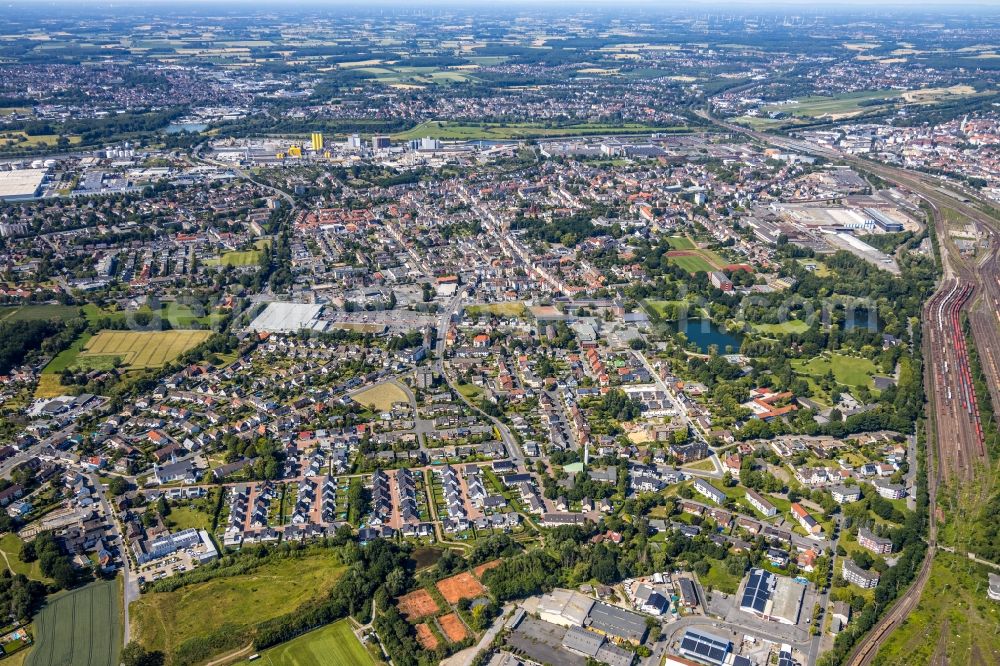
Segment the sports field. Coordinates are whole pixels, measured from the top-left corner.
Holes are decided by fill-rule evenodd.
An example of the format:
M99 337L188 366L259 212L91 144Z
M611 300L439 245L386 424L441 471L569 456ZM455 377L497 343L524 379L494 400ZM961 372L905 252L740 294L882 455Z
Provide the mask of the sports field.
M401 388L393 382L386 382L374 386L353 396L352 399L362 405L376 409L380 411L386 411L390 409L394 403L401 402L408 402L407 396Z
M464 572L437 582L436 587L449 604L457 604L462 598L473 599L485 593L485 588L469 572Z
M349 620L344 619L298 637L288 642L269 649L261 654L260 663L270 666L325 666L329 664L348 666L368 666L376 663L354 634Z
M36 644L25 661L26 666L117 666L122 640L121 634L119 589L116 581L101 581L67 593L51 597L47 605L39 613L34 623Z
M402 596L397 599L397 605L401 613L409 620L417 620L438 613L440 610L437 603L431 595L424 589L419 589Z
M194 330L168 331L126 331L104 330L91 338L77 358L81 364L93 363L96 357L120 357L122 363L136 369L161 367L207 339L213 334L209 331Z
M456 613L453 612L438 618L438 623L447 639L452 643L456 643L465 639L468 635L468 631L463 623Z
M671 248L675 250L680 250L695 249L695 243L685 236L671 236L666 239Z
M246 251L232 251L224 253L220 257L212 259L207 259L204 263L207 265L222 265L236 267L253 266L258 265L264 252L257 250L248 250Z
M719 256L710 250L698 249L686 249L684 250L673 250L667 253L670 261L689 273L708 272L720 269L725 263Z

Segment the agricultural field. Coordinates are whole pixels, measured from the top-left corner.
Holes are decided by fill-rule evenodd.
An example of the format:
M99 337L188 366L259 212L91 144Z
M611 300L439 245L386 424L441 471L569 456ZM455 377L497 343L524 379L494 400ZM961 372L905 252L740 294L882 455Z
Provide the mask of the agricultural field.
M500 317L523 317L526 312L526 308L523 302L517 301L504 302L472 305L466 307L466 313L471 316L486 315L494 315Z
M474 76L465 71L454 68L444 68L433 66L399 66L379 61L361 61L354 63L346 63L352 71L368 74L379 82L387 85L405 88L414 88L447 83L464 83L476 80ZM341 67L346 65L342 62Z
M80 313L80 307L74 306L51 304L44 304L40 305L29 305L0 308L0 321L14 322L19 321L31 321L56 319L64 321L78 317Z
M386 382L376 385L357 394L351 396L354 401L367 407L375 409L379 411L386 411L390 410L393 404L400 402L408 402L408 398L405 392L398 385L393 382Z
M54 595L36 617L34 624L35 645L31 650L25 661L26 666L48 666L56 664L68 666L117 666L122 640L119 587L115 581L102 581L65 593Z
M835 353L831 354L825 353L808 361L800 360L792 360L792 367L796 372L817 379L823 376L832 369L836 383L852 387L861 385L873 387L872 376L878 373L874 362L868 359Z
M305 634L261 653L260 663L266 666L324 666L328 664L336 664L346 666L372 666L376 663L355 635L350 620L344 619Z
M91 338L77 357L77 363L91 363L95 357L121 357L121 363L133 369L140 369L161 367L207 339L213 334L209 331L197 330L163 331L128 331L104 330Z
M885 666L906 666L910 664L942 663L967 664L1000 664L1000 634L996 631L1000 623L1000 605L986 597L988 569L965 559L961 556L939 551L934 559L930 578L918 604L898 629L892 633L879 652L876 661Z
M319 551L300 558L279 560L267 564L248 574L216 579L186 586L171 592L151 592L144 594L129 607L135 638L148 649L162 650L169 655L188 638L204 635L228 625L238 630L291 611L308 601L325 595L331 590L344 569L333 553Z

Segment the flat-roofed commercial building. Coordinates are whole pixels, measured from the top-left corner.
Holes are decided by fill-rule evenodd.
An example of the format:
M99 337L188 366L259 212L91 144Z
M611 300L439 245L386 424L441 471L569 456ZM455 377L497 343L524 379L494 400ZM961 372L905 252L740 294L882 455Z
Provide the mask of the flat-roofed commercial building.
M43 183L47 173L47 169L20 169L8 171L0 171L0 199L9 201L26 200L36 198L40 195Z
M643 643L647 634L648 628L644 616L601 602L596 602L591 609L587 621L590 628L610 637L628 641L637 644Z

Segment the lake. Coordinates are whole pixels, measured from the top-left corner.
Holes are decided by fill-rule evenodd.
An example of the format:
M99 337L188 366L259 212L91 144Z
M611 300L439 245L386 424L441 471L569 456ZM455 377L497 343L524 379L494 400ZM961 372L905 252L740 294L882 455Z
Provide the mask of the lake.
M733 353L738 353L742 340L742 336L731 334L722 329L709 319L687 319L687 321L674 323L678 331L685 333L688 340L694 343L702 353L708 353L710 345L717 345L719 353L723 354L727 353L726 346L731 344Z

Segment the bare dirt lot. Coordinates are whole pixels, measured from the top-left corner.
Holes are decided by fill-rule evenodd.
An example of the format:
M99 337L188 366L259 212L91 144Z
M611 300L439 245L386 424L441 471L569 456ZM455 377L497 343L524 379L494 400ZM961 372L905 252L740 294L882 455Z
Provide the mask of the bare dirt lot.
M423 648L433 651L438 647L438 640L429 626L425 623L422 623L415 626L417 636L417 640Z
M453 643L461 641L467 637L468 631L457 614L453 612L438 618L438 622L443 632L449 641Z
M464 572L442 580L436 583L437 588L441 593L445 600L450 604L455 604L463 598L472 599L482 595L486 590L481 583L468 572Z
M437 613L440 610L436 602L426 590L421 589L407 594L397 599L397 604L401 613L410 621L423 618Z
M501 561L500 559L497 559L478 566L473 569L473 573L475 577L481 580L485 572L500 565Z

